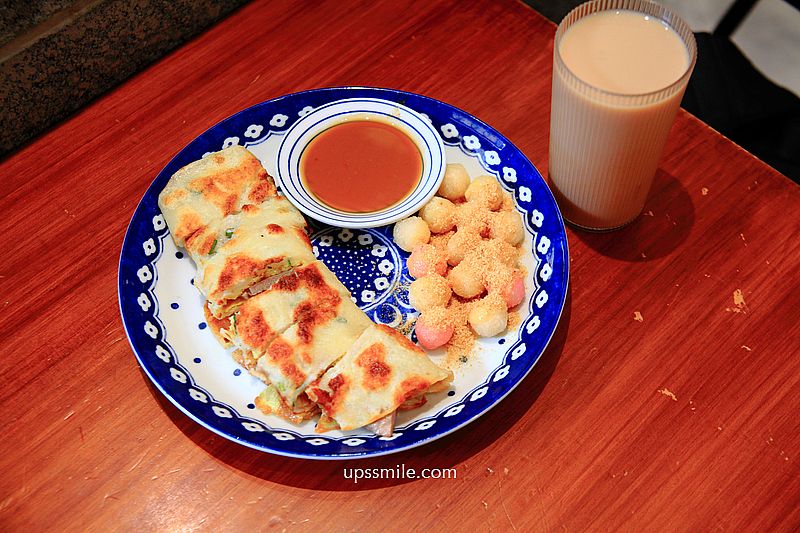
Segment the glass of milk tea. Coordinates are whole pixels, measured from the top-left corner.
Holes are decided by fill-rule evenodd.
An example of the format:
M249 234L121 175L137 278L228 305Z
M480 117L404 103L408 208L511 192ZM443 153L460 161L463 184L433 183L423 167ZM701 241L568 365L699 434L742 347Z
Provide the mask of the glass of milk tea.
M610 230L626 225L639 215L645 203L665 142L696 60L696 44L689 26L669 9L648 0L594 0L581 5L570 12L560 24L555 37L549 160L549 181L564 217L574 225L590 230Z

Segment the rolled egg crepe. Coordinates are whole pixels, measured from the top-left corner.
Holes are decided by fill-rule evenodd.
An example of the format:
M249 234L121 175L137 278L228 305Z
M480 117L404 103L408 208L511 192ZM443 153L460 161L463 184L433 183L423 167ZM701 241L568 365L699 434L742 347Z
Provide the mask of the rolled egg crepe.
M424 351L401 334L386 326L373 324L350 346L345 355L318 380L306 389L306 393L311 400L319 404L324 416L335 421L342 430L356 429L376 421L390 414L407 402L435 389L442 390L452 379L452 373L437 366L428 357Z
M244 205L240 213L225 218L208 253L194 258L199 271L194 284L208 298L210 313L219 318L228 315L249 296L245 291L264 280L315 260L311 244L305 231L305 219L284 197L273 197L256 206Z
M213 153L178 170L172 177L159 195L158 203L176 245L184 248L192 255L209 254L224 218L240 212L245 204L258 205L267 199L277 195L274 183L256 157L242 146L232 146L221 151Z
M290 408L294 409L296 399L315 380L341 357L343 356L364 330L373 324L364 312L359 309L347 295L336 298L317 302L304 313L297 322L275 338L269 345L264 355L257 360L256 371L264 376L268 382L272 384Z
M194 284L208 300L208 309L213 318L224 319L250 294L244 292L268 278L314 260L310 242L305 232L305 219L289 201L277 195L274 183L257 158L243 147L234 146L211 154L182 168L172 176L159 197L159 205L177 246L184 247L199 269Z
M253 373L257 362L266 352L270 344L275 338L310 314L317 314L316 308L320 306L335 307L343 298L350 302L350 293L327 267L321 261L312 261L281 277L269 288L245 301L231 318L231 326L228 331L223 332L238 349L234 354L238 362ZM267 378L256 372L262 379Z

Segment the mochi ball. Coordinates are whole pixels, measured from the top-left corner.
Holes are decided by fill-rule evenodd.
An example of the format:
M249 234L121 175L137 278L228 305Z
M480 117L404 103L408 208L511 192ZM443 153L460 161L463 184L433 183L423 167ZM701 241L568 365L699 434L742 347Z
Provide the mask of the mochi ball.
M465 197L467 201L476 203L493 211L499 210L503 202L503 196L501 187L495 178L486 175L475 178L469 185L465 192Z
M402 249L407 252L412 252L414 248L420 245L429 243L430 237L430 230L426 222L423 219L413 216L396 223L393 230L393 238L395 243Z
M477 335L484 337L488 337L497 335L506 329L508 321L508 313L506 303L503 298L495 295L490 295L474 304L470 310L468 317L470 325Z
M420 211L420 216L428 225L432 233L439 234L444 233L452 229L455 224L455 219L456 207L452 202L444 198L438 197L433 197Z
M437 193L440 196L452 201L458 200L464 198L465 193L470 183L470 177L463 165L459 164L447 164L444 176Z

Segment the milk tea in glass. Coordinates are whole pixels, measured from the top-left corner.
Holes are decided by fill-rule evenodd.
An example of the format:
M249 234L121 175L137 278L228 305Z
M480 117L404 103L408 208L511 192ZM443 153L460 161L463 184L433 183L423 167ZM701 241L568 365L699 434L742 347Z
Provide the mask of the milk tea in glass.
M644 206L668 134L695 63L696 46L692 32L686 23L665 7L647 0L596 0L577 6L559 25L555 39L549 159L549 181L565 220L585 229L606 230L621 227L636 218Z

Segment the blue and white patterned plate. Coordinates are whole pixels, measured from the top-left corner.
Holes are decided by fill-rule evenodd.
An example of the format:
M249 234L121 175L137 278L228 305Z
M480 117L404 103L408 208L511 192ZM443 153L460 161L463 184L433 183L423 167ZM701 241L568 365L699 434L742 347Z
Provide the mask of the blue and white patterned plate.
M564 304L568 281L568 251L563 221L554 200L541 175L517 148L491 127L455 107L420 95L385 89L352 87L313 90L281 97L253 106L216 124L180 151L158 175L140 202L132 218L122 247L119 270L119 300L124 325L137 360L158 389L184 413L210 430L243 445L281 455L318 459L340 459L388 454L424 444L456 430L489 410L514 389L538 361L556 328ZM526 298L520 306L521 324L501 337L480 340L468 364L456 370L451 390L431 395L425 406L399 414L396 432L388 439L357 430L314 434L312 421L298 426L259 412L252 403L264 385L244 371L215 340L203 320L202 297L192 284L195 268L191 260L174 245L157 204L157 197L174 171L206 154L234 144L242 144L260 158L269 173L274 176L277 150L291 124L317 107L345 98L377 98L398 102L422 114L442 137L447 163L462 163L473 177L482 174L493 175L512 195L526 227L524 263L527 269ZM391 243L392 226L367 229L338 228L314 223L311 227L314 251L351 291L357 303L373 320L397 326L412 323L416 313L408 302L406 289L410 281L404 262L406 254ZM442 354L432 354L434 361L441 362Z
M318 107L298 120L287 132L278 149L275 177L285 195L302 212L318 221L339 227L366 228L386 225L410 216L422 208L438 189L443 177L445 168L444 146L433 125L417 112L395 102L372 98L350 98ZM422 156L422 167L421 178L410 194L400 202L378 212L360 213L351 213L338 210L319 201L307 188L301 177L301 159L306 148L321 132L344 121L373 120L386 122L405 132L416 144Z

